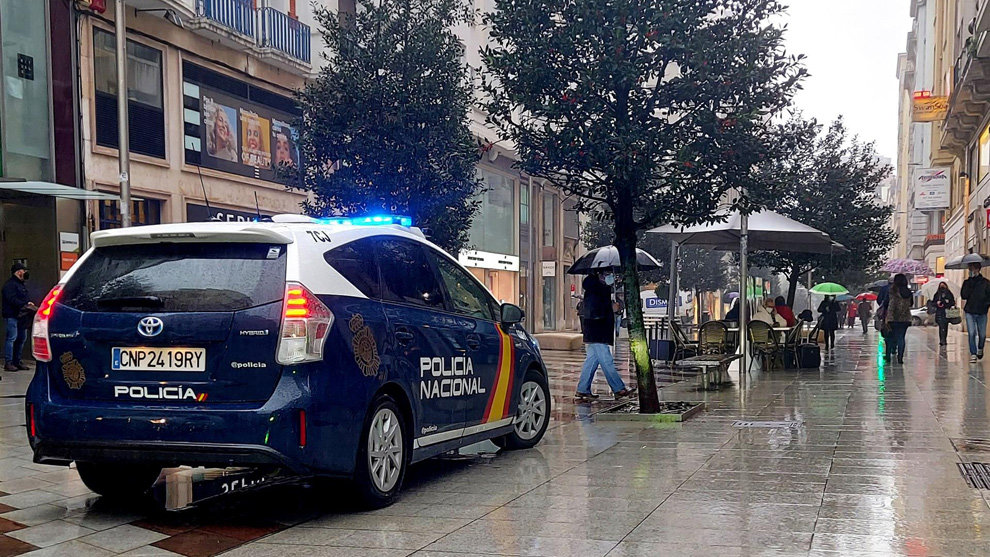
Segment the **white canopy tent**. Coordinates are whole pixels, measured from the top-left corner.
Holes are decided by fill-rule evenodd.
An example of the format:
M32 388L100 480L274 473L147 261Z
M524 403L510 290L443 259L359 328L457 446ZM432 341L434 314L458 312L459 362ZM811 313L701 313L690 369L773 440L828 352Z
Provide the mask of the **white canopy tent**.
M748 282L748 251L753 250L787 251L820 254L840 253L846 251L844 247L832 240L826 233L771 211L762 211L748 216L737 212L721 215L721 222L691 226L677 226L667 225L652 229L647 232L662 234L673 240L670 290L675 293L677 286L676 267L675 263L680 245L708 246L713 249L725 251L740 251L740 293ZM740 303L740 345L742 356L740 363L740 381L746 368L747 348L747 327L749 319L747 303ZM674 316L670 315L671 322Z

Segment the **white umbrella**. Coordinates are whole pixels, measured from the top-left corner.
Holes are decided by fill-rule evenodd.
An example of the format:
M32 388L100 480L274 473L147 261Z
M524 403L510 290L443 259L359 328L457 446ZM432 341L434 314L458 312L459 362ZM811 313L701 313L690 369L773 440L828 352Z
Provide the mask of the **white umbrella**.
M984 266L990 266L990 259L983 255L970 253L964 256L955 258L946 263L945 268L950 269L962 270L967 268L968 265L972 263L978 263Z
M920 288L920 294L924 296L927 299L932 299L934 296L941 282L945 282L950 290L957 300L960 298L960 287L951 281L943 279L934 279L936 280L931 280Z
M673 243L672 260L676 258L680 245L694 245L707 246L717 250L730 251L740 250L740 291L744 291L748 282L748 250L789 251L820 254L842 253L845 247L831 240L826 233L771 211L762 211L751 215L743 215L738 212L722 215L721 222L691 226L679 226L667 225L652 229L647 232L663 234L671 238ZM746 367L748 309L745 303L740 305L740 347L742 355L740 362L740 380L743 380ZM671 265L670 297L676 290L675 265Z

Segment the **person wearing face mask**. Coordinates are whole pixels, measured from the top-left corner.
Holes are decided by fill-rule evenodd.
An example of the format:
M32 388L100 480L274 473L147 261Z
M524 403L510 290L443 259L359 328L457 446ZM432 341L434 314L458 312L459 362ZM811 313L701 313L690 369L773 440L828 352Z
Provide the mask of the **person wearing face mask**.
M975 362L983 357L986 338L987 313L990 308L990 281L981 275L982 264L977 263L968 264L969 276L963 283L960 294L965 301L964 309L969 342L969 346L971 355L970 362Z
M611 299L615 280L614 274L608 269L598 269L583 280L582 321L583 338L586 348L586 359L583 365L575 397L580 402L587 402L598 398L590 389L599 365L602 369L608 383L616 398L627 397L636 390L627 388L615 367L613 357L609 348L614 342L614 313Z
M2 315L4 319L6 336L5 337L4 352L5 360L4 371L14 371L30 369L21 363L21 354L24 343L27 337L28 327L21 327L19 322L24 312L32 313L38 309L30 299L25 283L29 275L27 268L23 263L14 263L11 269L11 276L2 287Z

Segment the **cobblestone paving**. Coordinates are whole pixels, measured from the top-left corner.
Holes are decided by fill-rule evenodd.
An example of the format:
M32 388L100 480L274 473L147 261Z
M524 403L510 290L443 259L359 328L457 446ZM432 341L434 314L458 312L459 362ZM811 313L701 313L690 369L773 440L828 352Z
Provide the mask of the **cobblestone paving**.
M492 444L477 445L459 457L432 460L412 468L402 500L389 508L369 513L354 512L335 496L339 487L277 486L222 498L186 511L166 512L152 507L120 508L105 503L82 486L75 470L32 464L23 429L23 393L29 374L4 374L0 387L0 555L157 555L306 556L395 555L467 557L471 555L683 556L696 555L902 555L950 556L990 554L990 511L985 492L967 486L958 469L961 462L990 462L990 398L984 365L967 363L963 335L954 333L947 351L939 352L935 329L910 330L907 361L902 367L878 362L876 337L841 330L837 350L819 370L756 372L744 382L709 394L695 391L691 380L670 385L678 376L661 376L663 399L707 401L708 411L681 425L596 420L594 413L611 405L602 379L594 386L604 400L588 406L571 402L582 354L547 353L555 411L546 439L535 450L498 454ZM737 428L736 420L794 422L793 426ZM619 349L620 370L629 378L628 355Z

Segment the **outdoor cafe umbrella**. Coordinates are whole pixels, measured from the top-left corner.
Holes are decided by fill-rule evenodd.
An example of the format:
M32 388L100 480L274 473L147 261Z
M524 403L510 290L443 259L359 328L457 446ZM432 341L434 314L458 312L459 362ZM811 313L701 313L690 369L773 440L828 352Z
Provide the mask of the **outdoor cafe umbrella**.
M620 268L619 250L614 246L610 245L590 250L577 259L567 272L569 274L590 274L596 270L604 268ZM660 263L651 255L643 250L637 248L637 264L640 271L660 269Z
M762 211L748 216L737 212L716 216L718 222L689 226L667 225L652 229L647 232L663 234L672 240L671 261L676 262L680 245L696 245L724 251L740 251L740 291L748 282L748 251L753 250L766 250L826 254L841 253L846 248L834 242L826 233L771 211ZM740 346L742 357L740 361L740 379L745 375L741 371L746 369L748 310L746 302L740 305ZM676 294L676 265L671 265L670 298Z

